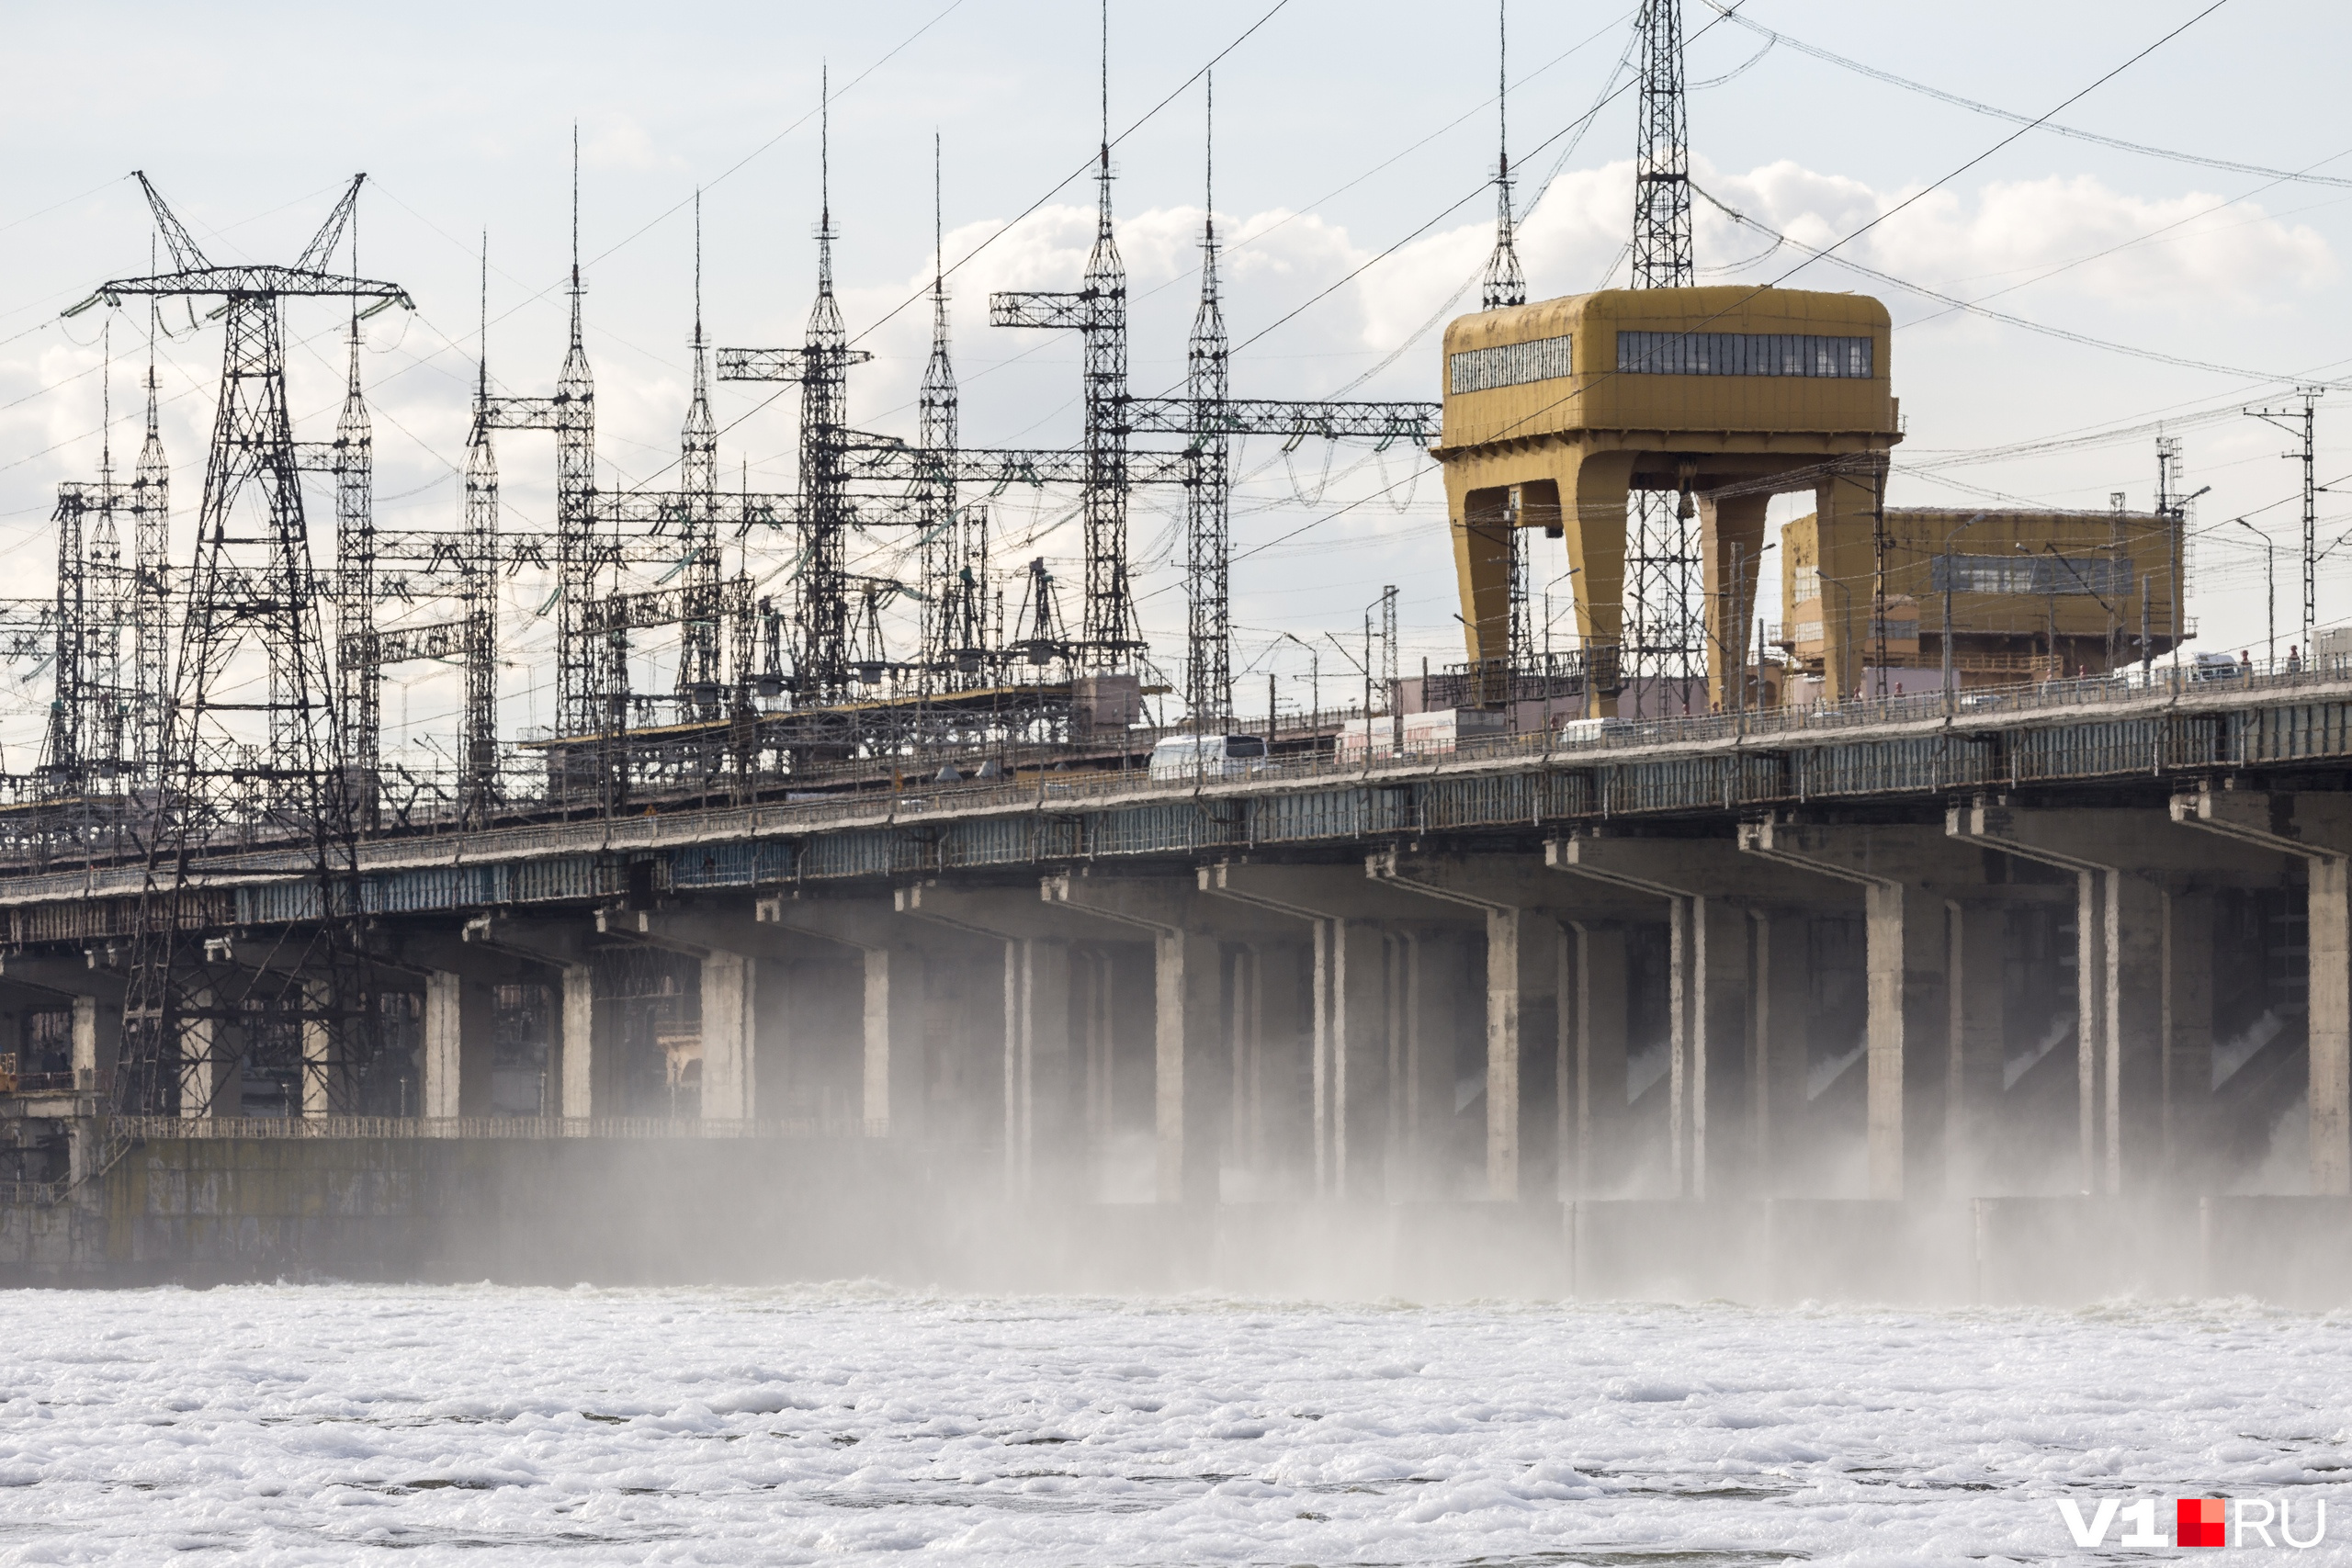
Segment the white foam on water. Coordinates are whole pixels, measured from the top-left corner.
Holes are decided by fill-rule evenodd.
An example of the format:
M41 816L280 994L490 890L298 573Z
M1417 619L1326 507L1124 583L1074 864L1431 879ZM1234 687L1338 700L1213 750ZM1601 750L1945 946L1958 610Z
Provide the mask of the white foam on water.
M498 1562L775 1564L921 1555L954 1564L2042 1562L2116 1560L2072 1547L2055 1499L2247 1494L2327 1499L2335 1561L2352 1560L2352 1314L2300 1315L2238 1302L2115 1306L2080 1313L1591 1305L1428 1307L933 1296L857 1285L767 1291L318 1286L0 1294L0 1562Z

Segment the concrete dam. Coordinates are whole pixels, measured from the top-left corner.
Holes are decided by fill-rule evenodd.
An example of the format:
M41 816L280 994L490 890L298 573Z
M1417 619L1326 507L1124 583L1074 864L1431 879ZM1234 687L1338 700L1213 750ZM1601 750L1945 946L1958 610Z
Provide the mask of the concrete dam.
M0 998L53 1055L16 1063L0 1265L14 1280L66 1282L322 1274L576 1279L902 1277L924 1280L1434 1292L2017 1295L2220 1290L2341 1301L2352 1218L2352 675L2317 667L2287 676L2058 682L1961 705L1946 696L1594 727L1170 780L1137 770L909 784L891 792L368 840L359 852L372 973L403 1104L367 1115L325 1030L310 1031L298 1078L240 1075L231 1051L183 1060L173 1116L113 1110L141 866L15 871L0 880ZM192 868L216 961L266 971L320 905L303 850L218 851Z

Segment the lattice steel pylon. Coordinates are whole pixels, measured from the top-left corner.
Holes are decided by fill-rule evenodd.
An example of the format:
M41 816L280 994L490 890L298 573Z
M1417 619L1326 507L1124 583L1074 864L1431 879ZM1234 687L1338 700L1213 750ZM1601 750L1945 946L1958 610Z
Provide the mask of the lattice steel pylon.
M919 393L922 605L922 679L926 692L972 682L982 671L961 669L957 652L965 638L958 633L969 617L957 613L964 566L955 458L959 440L959 393L951 358L944 275L941 139L934 133L934 278L932 289L933 335Z
M1115 239L1112 198L1113 172L1108 130L1108 3L1103 6L1097 230L1080 290L1074 293L1029 291L993 294L990 299L991 325L1077 330L1082 341L1085 424L1081 506L1083 542L1083 599L1075 653L1080 666L1102 672L1127 668L1145 651L1132 592L1127 555L1128 470L1126 278Z
M695 197L695 315L691 347L694 364L692 398L682 429L680 475L684 501L681 537L687 613L682 624L677 684L682 711L704 721L718 717L722 711L720 627L718 615L721 556L718 527L717 433L709 404L708 344L703 328L700 191Z
M1643 0L1638 23L1642 39L1632 283L1638 288L1692 286L1695 275L1679 0Z
M849 447L857 435L847 427L847 369L871 359L869 352L850 348L833 286L830 176L829 79L820 73L820 210L816 234L819 250L818 292L799 349L719 349L719 380L798 384L802 387L796 520L801 542L792 626L794 700L802 708L842 705L853 695L852 633L847 564L848 534L857 519L849 484Z
M291 265L214 265L140 175L175 270L102 284L98 298L221 296L225 360L172 698L170 736L138 906L114 1101L122 1111L237 1114L248 1074L279 1080L290 1113L353 1110L375 1058L375 1013L356 865L356 826L285 389L283 300L305 297L407 301L398 286L328 271L361 188L356 177L303 254ZM286 924L266 943L203 934L231 922L195 874L217 830L232 826L303 848L304 874L270 891Z
M1645 697L1655 696L1663 706L1671 688L1686 705L1691 681L1704 677L1700 551L1694 509L1686 489L1678 499L1657 490L1643 489L1633 498L1625 576L1627 644L1622 663L1639 717ZM1641 30L1641 78L1632 257L1634 288L1686 288L1695 283L1686 103L1684 92L1680 0L1643 0L1637 25Z
M852 353L833 288L832 244L836 237L830 209L829 82L820 111L820 209L818 229L818 291L804 335L797 375L803 388L799 460L801 558L796 666L800 705L840 703L850 696L852 655L846 537L854 521L842 452L847 426L847 370Z
M1439 431L1440 405L1412 402L1233 398L1229 390L1230 353L1221 310L1219 252L1214 226L1213 179L1204 232L1202 294L1188 347L1186 386L1182 396L1123 399L1116 425L1122 444L1129 431L1182 434L1191 438L1182 453L1182 482L1186 486L1187 705L1195 732L1210 732L1232 718L1231 631L1229 619L1231 443L1237 435L1275 435L1293 442L1310 436L1373 439L1383 448L1399 442L1421 447ZM1162 455L1149 449L1135 456L1148 465Z
M1186 575L1188 607L1187 718L1195 733L1222 733L1229 725L1233 708L1229 612L1230 525L1230 443L1222 418L1228 397L1228 342L1219 299L1218 251L1214 217L1214 73L1206 86L1204 231L1201 295L1188 345L1186 391L1193 411L1195 431L1190 449L1195 467L1186 489Z
M372 503L372 429L360 382L361 332L356 299L351 307L346 393L333 445L332 467L336 498L336 558L334 571L336 664L346 775L361 826L371 824L379 793L382 670L376 638L377 558Z
M170 467L160 437L157 383L154 360L155 305L151 299L149 361L145 377L145 431L131 485L130 507L133 522L132 564L134 727L134 776L138 786L153 791L160 782L168 733L170 613L171 601L168 551Z
M485 240L476 398L464 476L464 547L461 558L465 702L460 743L459 815L466 826L486 826L498 799L497 687L499 545L499 472L487 412L489 402L486 344L487 262Z
M553 397L481 398L477 422L483 430L548 430L555 435L557 461L557 734L592 747L593 764L580 767L571 751L551 782L564 802L583 796L609 811L617 808L625 785L621 767L625 694L608 693L611 654L606 637L590 630L598 578L616 556L615 546L597 536L594 377L584 350L579 232L580 197L578 136L574 128L569 344Z
M1481 309L1487 310L1525 304L1528 286L1516 251L1511 175L1508 151L1507 5L1498 4L1498 151L1496 179L1497 212L1496 242L1482 279Z

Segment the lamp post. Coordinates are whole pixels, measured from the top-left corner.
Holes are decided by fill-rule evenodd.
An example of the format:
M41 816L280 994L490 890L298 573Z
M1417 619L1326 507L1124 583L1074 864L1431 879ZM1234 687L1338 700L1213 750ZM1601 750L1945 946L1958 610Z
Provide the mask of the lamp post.
M2232 521L2252 533L2262 542L2265 552L2267 626L2267 662L2269 669L2276 670L2276 657L2275 544L2242 516Z
M1315 646L1287 632L1280 633L1280 639L1292 642L1310 653L1310 700L1311 704L1310 732L1319 731L1320 716L1319 692L1319 651Z
M1985 513L1980 512L1948 533L1940 556L1943 566L1941 657L1941 686L1948 717L1956 706L1955 671L1953 654L1953 597L1956 576L1956 558L1952 553L1952 545L1960 535L1984 518Z

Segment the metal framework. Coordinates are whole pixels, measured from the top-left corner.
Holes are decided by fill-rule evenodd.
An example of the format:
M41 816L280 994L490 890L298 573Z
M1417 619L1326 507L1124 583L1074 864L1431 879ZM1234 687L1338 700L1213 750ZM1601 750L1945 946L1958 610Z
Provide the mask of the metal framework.
M1087 669L1104 672L1128 669L1145 650L1129 581L1127 553L1128 426L1123 415L1127 402L1127 295L1125 272L1115 241L1112 198L1113 171L1108 127L1108 24L1106 5L1102 23L1097 231L1080 289L1075 292L999 292L989 297L992 326L1078 331L1082 342L1084 400L1084 472L1080 488L1083 533L1083 598L1075 656Z
M399 286L329 271L365 178L356 176L293 265L214 266L143 175L139 176L175 270L101 285L100 299L221 296L225 342L222 389L208 463L170 710L169 738L146 846L144 882L138 900L115 1100L122 1111L219 1113L242 1108L247 1077L276 1080L289 1112L329 1113L360 1107L375 1064L376 1016L356 863L357 822L309 540L284 373L284 299L301 297L406 302ZM263 944L204 937L203 891L190 863L226 802L242 796L249 820L283 843L302 845L303 919Z
M1692 682L1703 679L1705 655L1700 553L1694 508L1686 485L1678 499L1653 489L1639 490L1633 498L1625 574L1627 634L1623 672L1637 682L1634 696L1637 709L1652 695L1662 705L1672 689L1687 702ZM1641 61L1631 282L1635 288L1690 287L1695 281L1680 0L1643 0L1639 18Z
M1481 308L1487 310L1523 305L1527 299L1527 284L1515 247L1511 172L1508 151L1507 4L1498 3L1498 152L1496 175L1497 210L1496 242L1482 279Z
M2326 390L2321 386L2303 386L2296 389L2301 407L2249 409L2245 412L2299 438L2299 448L2281 455L2290 460L2300 460L2301 470L2301 498L2302 619L2301 646L2305 656L2312 654L2316 615L2316 574L2320 552L2317 538L2315 462L2315 402Z
M1229 609L1231 441L1239 435L1277 435L1293 445L1307 437L1372 439L1382 450L1399 441L1423 446L1441 427L1441 405L1417 402L1234 399L1229 391L1229 347L1221 307L1218 247L1214 215L1214 73L1208 79L1202 288L1187 353L1185 396L1125 400L1124 430L1185 434L1193 439L1185 449L1187 643L1185 682L1187 722L1197 733L1219 733L1231 726L1234 711Z

